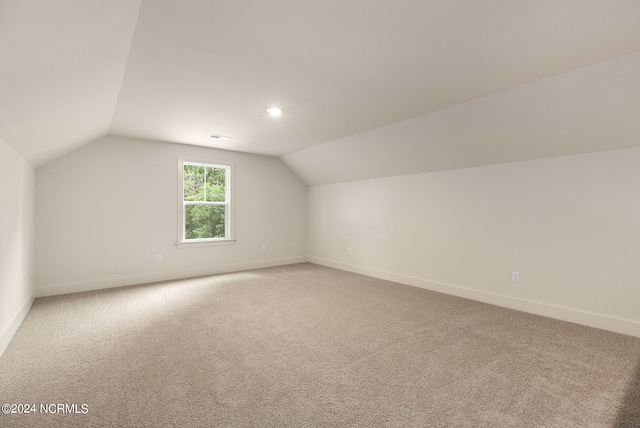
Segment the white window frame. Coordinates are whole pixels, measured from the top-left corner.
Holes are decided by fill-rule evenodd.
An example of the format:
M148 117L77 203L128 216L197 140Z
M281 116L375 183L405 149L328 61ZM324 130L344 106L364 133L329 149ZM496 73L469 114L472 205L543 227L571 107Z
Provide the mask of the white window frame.
M235 176L234 178L235 166L233 163L225 162L220 162L220 159L216 160L178 156L178 229L176 246L179 248L190 248L207 246L230 245L235 243L234 223L235 201L235 194L234 190ZM199 205L204 205L225 206L225 228L226 236L222 238L185 239L185 206L194 204L189 202L185 203L184 198L184 164L191 165L226 169L225 188L225 202L210 202L196 203Z

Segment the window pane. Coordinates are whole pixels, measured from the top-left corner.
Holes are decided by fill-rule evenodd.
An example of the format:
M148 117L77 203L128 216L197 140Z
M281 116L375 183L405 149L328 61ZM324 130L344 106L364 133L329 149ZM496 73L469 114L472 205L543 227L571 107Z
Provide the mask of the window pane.
M184 187L184 201L204 201L205 185L204 187L205 177L205 167L201 166L188 165L184 164L184 179L183 183Z
M211 202L225 202L225 198L226 194L225 189L226 173L226 169L222 168L218 168L206 167L206 201Z
M225 206L213 205L185 205L185 239L194 239L223 238L226 236L225 229Z

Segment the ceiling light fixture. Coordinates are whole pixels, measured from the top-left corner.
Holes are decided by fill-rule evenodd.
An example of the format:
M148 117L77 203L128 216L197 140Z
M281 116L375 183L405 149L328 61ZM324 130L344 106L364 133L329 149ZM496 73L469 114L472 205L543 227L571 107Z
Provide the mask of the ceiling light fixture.
M274 107L267 109L267 111L272 117L277 117L281 115L282 114L282 110L280 108L276 107Z
M232 137L219 135L215 134L211 134L210 137L213 138L227 141L232 139Z

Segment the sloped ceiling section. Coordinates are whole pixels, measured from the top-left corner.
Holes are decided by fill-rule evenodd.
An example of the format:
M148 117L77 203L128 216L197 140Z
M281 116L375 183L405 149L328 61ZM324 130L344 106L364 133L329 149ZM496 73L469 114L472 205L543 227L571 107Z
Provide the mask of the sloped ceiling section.
M629 55L582 68L418 117L317 146L284 156L283 160L310 186L383 177L454 169L640 146L640 51Z
M0 136L36 166L107 134L220 148L282 157L310 184L315 184L483 164L614 148L630 143L638 125L624 123L639 96L637 85L625 70L638 70L634 52L640 51L640 2L634 0L600 1L570 0L459 0L325 0L319 1L203 0L0 0ZM594 138L624 124L625 139L619 130L614 143ZM274 104L284 109L284 115L276 121L264 112ZM232 135L231 142L213 141L209 134Z
M0 136L33 164L37 166L109 133L114 110L123 76L141 0L57 0L53 1L15 0L0 0Z

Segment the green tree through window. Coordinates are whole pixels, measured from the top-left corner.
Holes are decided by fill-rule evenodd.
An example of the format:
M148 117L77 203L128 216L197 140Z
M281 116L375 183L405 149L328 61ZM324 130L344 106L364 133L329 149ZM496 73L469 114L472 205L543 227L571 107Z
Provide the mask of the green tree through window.
M229 166L201 164L186 162L183 165L183 202L184 240L228 238L229 191L228 186Z

